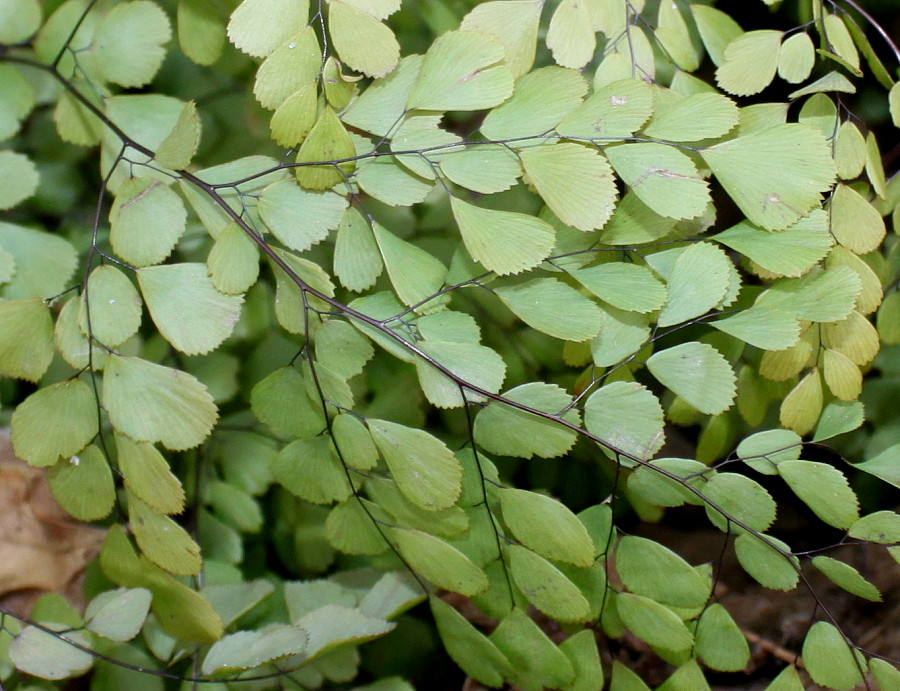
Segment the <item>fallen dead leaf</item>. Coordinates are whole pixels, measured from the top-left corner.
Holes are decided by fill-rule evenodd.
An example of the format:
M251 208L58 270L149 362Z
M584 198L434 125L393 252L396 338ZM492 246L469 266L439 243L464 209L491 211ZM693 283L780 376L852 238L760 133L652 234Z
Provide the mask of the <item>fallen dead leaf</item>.
M0 430L0 605L19 614L27 615L36 599L46 591L59 592L80 609L84 605L81 590L81 576L86 565L96 556L106 531L77 521L64 512L53 498L44 470L32 467L14 456L7 430Z

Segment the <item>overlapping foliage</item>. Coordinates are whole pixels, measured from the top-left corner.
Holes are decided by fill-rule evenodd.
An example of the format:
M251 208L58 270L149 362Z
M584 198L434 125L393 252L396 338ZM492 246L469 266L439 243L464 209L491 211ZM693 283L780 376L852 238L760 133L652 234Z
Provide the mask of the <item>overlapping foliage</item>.
M0 1L0 209L14 209L0 223L0 373L37 386L4 384L16 454L47 469L56 500L74 516L109 528L102 551L88 575L89 607L82 615L52 599L40 602L27 625L2 617L0 680L65 679L92 670L93 688L161 688L165 676L279 687L283 675L305 689L352 681L359 674L361 644L393 631L405 610L427 599L440 640L457 665L484 685L566 689L647 688L621 663L603 670L595 630L617 639L628 630L676 668L665 688L705 688L704 670L741 671L751 655L740 627L716 600L711 564L692 565L654 540L624 534L612 509L627 502L644 519L660 520L666 507L700 505L749 575L770 589L806 586L801 557L773 533L776 485L850 542L880 543L899 560L900 520L888 509L863 515L850 480L863 473L900 487L895 405L900 337L900 177L886 178L877 139L843 110L841 98L865 72L884 84L895 125L900 118L900 92L854 15L840 3L807 2L808 22L789 30L743 30L722 6L666 2L490 0L454 15L454 4L425 3L432 43L406 47L399 0L245 0L226 17L210 0L104 2ZM825 608L802 644L803 668L819 686L848 690L865 677L886 690L900 683L891 663L867 655ZM519 478L576 463L598 482L573 509ZM822 548L810 562L838 586L868 601L882 596L862 573ZM464 596L496 626L482 631L439 595L444 590ZM674 457L669 442L677 425L700 429L692 457ZM535 609L563 625L568 637L557 646L530 616ZM96 212L78 207L83 169L97 180ZM848 450L846 462L828 463L808 450L830 440ZM802 688L796 666L788 666L770 688ZM410 688L394 676L369 688Z

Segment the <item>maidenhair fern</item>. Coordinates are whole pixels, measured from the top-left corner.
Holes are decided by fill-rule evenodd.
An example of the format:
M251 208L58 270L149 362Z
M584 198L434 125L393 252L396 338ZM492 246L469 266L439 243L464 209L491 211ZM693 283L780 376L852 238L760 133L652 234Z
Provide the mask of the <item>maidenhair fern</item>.
M360 657L359 647L417 620L404 612L426 600L443 649L467 675L488 687L648 689L637 673L606 654L610 639L639 640L669 665L663 689L707 689L706 672L739 672L749 665L751 646L716 589L721 559L695 565L658 541L628 533L629 515L664 522L666 508L698 506L749 577L773 590L807 589L817 605L801 646L769 688L878 686L897 689L900 672L852 637L809 579L814 570L854 597L879 602L883 593L838 547L871 542L900 560L900 518L865 490L878 480L900 487L895 411L900 314L898 249L900 177L886 175L877 137L848 110L861 79L871 76L890 94L871 97L900 122L900 87L880 58L898 48L855 2L784 3L801 24L744 31L723 5L595 0L490 0L481 4L384 0L245 0L227 15L215 1L0 0L0 375L0 395L16 455L46 472L50 490L67 513L106 529L102 550L88 570L86 611L45 597L28 617L0 608L0 684L19 689L26 675L54 681L90 673L93 688L162 688L162 678L263 688L340 686L379 672ZM809 511L812 548L796 553L775 520L786 504ZM362 689L408 689L401 677L385 677ZM824 442L846 457L822 455Z

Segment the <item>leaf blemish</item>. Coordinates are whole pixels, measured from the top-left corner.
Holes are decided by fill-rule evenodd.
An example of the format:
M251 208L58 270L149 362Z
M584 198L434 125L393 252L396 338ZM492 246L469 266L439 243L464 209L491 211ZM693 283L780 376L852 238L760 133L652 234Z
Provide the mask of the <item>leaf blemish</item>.
M123 204L120 208L120 213L130 206L136 203L146 196L162 183L159 181L154 181L149 186L134 197Z

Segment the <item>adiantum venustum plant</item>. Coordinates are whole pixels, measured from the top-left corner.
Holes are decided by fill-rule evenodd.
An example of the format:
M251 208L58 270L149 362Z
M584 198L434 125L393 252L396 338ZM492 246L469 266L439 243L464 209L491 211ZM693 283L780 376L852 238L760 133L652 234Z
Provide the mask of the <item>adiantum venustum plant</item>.
M102 550L90 569L83 613L57 598L42 599L27 619L4 609L0 618L0 682L14 685L27 675L53 681L91 673L92 688L163 687L163 678L308 688L351 683L365 666L358 647L395 630L410 608L427 600L436 632L453 662L482 685L539 689L648 689L636 673L603 653L606 640L635 636L672 667L663 688L708 688L705 673L745 670L751 646L715 590L718 564L692 564L661 543L623 530L621 506L650 521L681 505L700 506L749 576L772 590L806 589L818 605L796 656L768 688L897 688L895 663L860 647L810 585L810 567L855 597L878 602L882 594L840 547L872 542L900 560L900 517L856 492L850 481L865 474L900 487L895 391L900 341L899 177L885 174L878 140L846 105L864 76L882 84L894 126L900 119L900 87L879 56L898 49L854 2L790 3L804 22L790 28L744 31L723 7L683 2L492 0L466 8L439 0L403 10L399 0L245 0L229 13L210 0L63 1L1 0L0 13L0 370L15 454L46 472L54 497L72 516L107 528ZM840 536L796 553L776 528L778 490ZM552 478L575 463L597 482L552 493ZM700 430L688 454L676 458L667 442L679 425ZM408 689L409 681L389 676L366 688ZM815 451L826 443L847 453L838 463Z

